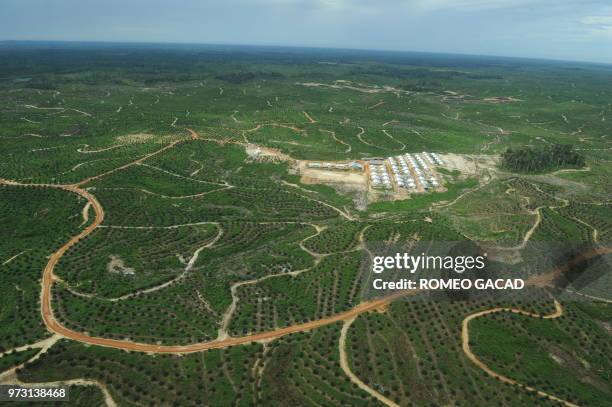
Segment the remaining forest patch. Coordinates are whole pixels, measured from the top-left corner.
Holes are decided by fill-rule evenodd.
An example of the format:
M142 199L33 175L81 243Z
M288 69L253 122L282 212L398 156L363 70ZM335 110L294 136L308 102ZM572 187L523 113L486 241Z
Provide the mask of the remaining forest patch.
M575 151L571 145L553 144L549 144L539 148L522 148L514 150L510 148L502 154L502 167L512 171L529 173L550 171L565 168L577 168L585 166L585 159L581 154Z

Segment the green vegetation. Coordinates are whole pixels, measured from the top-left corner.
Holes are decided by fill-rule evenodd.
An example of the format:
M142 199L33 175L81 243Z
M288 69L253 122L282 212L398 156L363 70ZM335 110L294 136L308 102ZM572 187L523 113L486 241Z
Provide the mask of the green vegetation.
M48 255L71 237L78 229L83 201L65 191L53 188L19 187L1 185L0 190L0 228L4 237L0 240L0 296L2 300L0 306L0 351L35 342L48 335L40 319L39 306L41 272L46 263Z
M606 312L609 307L605 305L578 304L566 307L567 317L549 321L508 314L501 315L495 318L489 317L476 320L473 326L475 342L474 346L479 356L494 369L535 388L541 389L578 405L599 406L607 406L612 394L608 385L610 374L612 374L612 361L606 349L609 339L609 334L602 325L610 322L610 315L599 315L595 318L586 317L585 309L592 316L594 311Z
M478 183L476 179L471 178L464 181L461 181L447 185L447 191L443 192L434 192L426 194L416 195L410 199L397 201L384 201L375 203L369 206L369 210L373 213L387 211L392 213L403 212L412 212L418 210L423 210L428 209L432 204L448 202L452 198L457 198L461 193L466 192L471 188L477 187Z
M275 328L318 319L348 310L360 302L359 281L360 266L363 256L359 251L346 253L334 254L324 258L317 266L296 276L281 276L264 280L256 285L247 285L239 290L240 300L230 330L233 336L271 330Z
M5 355L0 359L0 371L5 371L9 369L13 368L27 361L36 355L40 351L37 349L29 349L19 352L12 352Z
M312 333L300 333L275 342L269 346L267 355L268 359L268 368L264 370L260 391L263 404L275 406L320 404L338 406L346 405L357 406L364 406L375 405L375 400L349 380L339 367L339 359L338 345L340 325L336 324L329 327L324 327Z
M585 166L585 161L583 156L573 150L572 145L565 145L551 144L537 149L529 148L523 148L514 150L510 148L502 154L502 166L506 169L518 172L540 172L563 168L573 168Z
M52 303L55 319L69 329L94 336L159 345L183 345L267 332L322 319L353 309L366 299L369 277L365 264L374 249L398 247L410 250L416 243L478 241L502 258L490 261L491 268L518 277L550 271L549 253L522 250L530 241L586 244L594 248L609 247L612 234L610 140L612 70L604 66L445 56L337 51L183 46L73 46L51 50L40 44L36 48L0 46L0 297L0 352L33 345L50 335L40 315L41 275L51 255L94 222L95 210L68 185L77 185L96 199L105 213L101 224L65 251L54 268ZM532 287L514 296L440 302L423 293L357 316L347 332L345 348L352 372L374 391L404 406L554 406L554 402L489 376L464 355L461 340L462 321L467 315L501 305L548 313L554 296L567 312L555 321L503 313L491 314L471 321L470 346L494 371L579 405L603 406L610 397L610 309L596 298L610 300L608 257L602 256L590 265L598 283L572 287L579 293ZM355 384L341 367L339 347L342 321L262 342L182 355L129 352L62 339L17 373L20 380L31 382L86 379L103 383L119 406L167 405L190 406L380 405L373 396ZM435 169L443 185L440 190L398 198L343 184L343 175L326 185L303 176L295 160L343 161L421 152L438 152L447 162ZM73 386L73 405L102 405L103 393L95 386ZM37 348L0 356L0 373L31 358Z
M151 405L160 404L196 406L206 403L222 406L243 405L252 405L256 389L252 374L252 369L256 361L261 357L262 347L258 345L252 345L183 356L167 355L150 356L145 354L123 352L100 347L88 348L76 343L60 342L40 359L29 366L27 373L29 381L53 381L78 377L92 379L106 383L110 388L111 395L118 405L132 406L144 404Z
M471 313L498 305L492 301L483 302L473 301L433 301L425 296L416 296L404 301L397 301L385 312L364 314L355 321L349 331L347 346L353 371L358 373L365 382L401 405L427 406L451 403L459 405L488 405L513 406L536 405L551 406L556 405L529 392L517 391L514 387L502 384L482 372L463 356L460 332L462 318ZM547 311L549 304L537 303L532 298L520 306ZM486 334L477 331L471 335L477 339L472 346L480 351L480 338ZM491 346L490 354L494 354L499 347ZM505 332L507 340L511 340L512 334ZM497 333L494 338L498 338L503 334ZM517 348L508 348L509 353ZM486 344L493 345L493 339Z

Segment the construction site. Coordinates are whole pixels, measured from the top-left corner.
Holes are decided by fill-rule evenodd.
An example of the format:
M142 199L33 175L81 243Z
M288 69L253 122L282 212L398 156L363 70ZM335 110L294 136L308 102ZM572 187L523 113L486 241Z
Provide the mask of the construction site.
M414 193L423 193L435 191L443 191L444 180L436 171L435 167L446 165L446 161L436 153L424 152L385 157L364 158L360 160L341 162L297 161L297 169L303 183L309 184L320 183L332 186L339 190L346 192L352 191L369 192L370 200L377 200L384 197L395 199L405 198Z

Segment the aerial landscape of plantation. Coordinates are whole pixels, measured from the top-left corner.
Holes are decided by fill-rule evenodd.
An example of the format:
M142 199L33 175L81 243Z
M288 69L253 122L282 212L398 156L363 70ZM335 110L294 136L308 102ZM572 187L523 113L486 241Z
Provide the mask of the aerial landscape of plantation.
M612 65L437 54L271 47L113 44L2 43L0 53L0 384L59 384L70 386L71 406L147 406L609 406L612 395L612 198ZM433 245L439 242L465 243L488 253L488 270L505 278L524 277L525 289L500 295L442 298L422 290L403 290L376 296L368 290L372 276L368 267L375 253Z

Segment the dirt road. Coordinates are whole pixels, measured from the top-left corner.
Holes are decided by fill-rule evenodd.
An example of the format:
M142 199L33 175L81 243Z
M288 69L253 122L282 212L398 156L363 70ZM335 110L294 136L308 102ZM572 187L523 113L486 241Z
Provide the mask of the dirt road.
M51 255L43 271L41 294L41 312L43 320L49 331L79 342L88 344L142 352L161 353L188 353L211 349L216 349L270 339L281 337L289 334L308 330L348 319L377 308L399 297L410 294L410 292L400 292L395 295L382 299L363 303L350 310L322 319L265 332L235 338L185 345L168 346L148 344L90 336L84 333L73 331L65 327L55 319L52 307L52 288L55 278L53 272L60 259L71 247L94 231L104 220L104 210L95 197L87 191L75 185L36 184L29 186L51 187L58 188L72 192L81 196L89 202L95 213L94 221ZM0 182L9 185L29 185L10 181L0 180Z
M162 148L151 153L147 154L136 160L98 175L86 178L74 185L75 186L81 186L88 183L92 181L111 174L118 171L131 167L140 163L151 157L159 154L167 150L172 148L183 140L179 140L171 142Z
M306 331L352 318L385 305L401 297L416 294L416 291L401 291L387 297L362 303L349 310L329 317L281 328L275 330L238 337L186 345L158 345L111 339L91 336L85 333L73 331L65 327L55 319L52 307L52 288L55 278L53 272L60 259L71 247L94 231L104 221L104 209L92 194L76 185L32 184L22 184L14 181L0 180L0 183L11 185L23 185L59 188L80 195L90 203L95 215L93 222L66 243L51 255L43 271L41 295L41 312L43 320L49 331L73 340L88 344L126 350L155 353L189 353L212 349L216 349L272 339L299 332ZM545 286L550 284L554 278L566 271L573 265L577 264L599 255L612 252L612 248L605 247L590 251L574 259L567 264L558 268L547 274L531 278L526 284L537 286Z
M64 254L73 246L93 232L104 220L104 209L93 194L80 187L85 183L105 175L140 163L147 158L160 153L176 145L180 141L176 141L154 152L142 157L137 160L100 175L88 178L74 185L40 184L24 184L14 181L0 179L0 184L56 188L62 189L76 194L86 199L95 214L94 221L72 238L51 255L43 271L41 290L41 313L44 323L51 332L76 341L88 344L141 352L160 353L191 353L211 349L215 349L268 340L299 332L311 330L323 326L352 319L361 314L384 306L401 297L417 294L417 291L399 291L392 295L380 299L364 302L351 309L329 317L281 328L271 331L257 333L240 337L229 338L185 345L156 345L97 337L68 329L55 319L52 306L52 287L55 280L54 269ZM528 280L527 284L537 286L545 286L550 284L554 278L568 270L572 266L596 256L612 252L612 247L602 247L583 254L546 275L538 276ZM188 128L193 141L199 138L198 133ZM334 208L350 220L349 216Z
M516 381L508 377L494 371L477 357L471 350L469 340L469 323L476 318L490 314L502 312L508 312L536 318L551 319L558 318L563 315L563 308L559 302L555 299L555 312L544 316L528 312L520 309L512 308L494 308L477 312L467 316L462 322L462 348L467 358L471 360L474 364L491 376L505 383L511 384L536 393L541 396L560 403L569 407L579 407L575 404L559 398L553 395ZM526 281L526 285L540 287L544 287L551 284L558 277L570 270L571 267L579 264L592 258L602 255L612 253L612 248L608 247L600 247L587 252L572 259L562 266L546 274L535 276ZM568 290L576 294L585 296L598 301L611 302L610 300L586 295Z
M199 139L199 134L193 130L189 128L186 128L186 130L190 133L191 137L192 140L196 140Z
M469 340L469 324L472 320L485 315L501 312L508 312L536 318L551 319L557 318L563 316L563 309L560 303L555 300L555 311L547 315L534 314L520 309L510 308L494 308L474 313L466 317L462 323L462 348L467 358L471 360L478 367L494 378L506 383L517 386L536 393L541 396L563 404L569 407L578 407L577 405L557 397L553 395L518 382L508 377L494 371L477 357L471 350Z
M91 204L95 213L94 221L81 232L72 238L51 256L43 272L41 299L43 320L49 330L70 339L84 343L126 350L155 353L189 353L222 348L272 339L299 332L311 330L320 327L353 318L363 313L376 309L402 297L416 294L416 291L400 291L387 297L362 303L349 310L329 317L281 328L275 330L238 337L186 345L157 345L141 343L124 340L117 340L91 336L84 333L72 331L59 323L53 315L51 300L51 290L54 278L53 271L61 257L74 245L93 231L104 220L104 212L102 207L94 196L88 192L76 186L70 185L66 186L48 185L73 192L87 199ZM545 275L534 277L526 282L531 285L542 286L548 285L553 279L573 265L599 255L612 252L612 248L600 248L584 254L565 265Z
M86 178L74 185L81 186L95 180L110 174L133 166L139 164L143 162L149 158L162 153L165 151L174 147L185 140L176 140L166 145L160 149L153 152L145 155L136 160L98 175ZM189 128L185 129L190 133L191 140L198 140L199 136L197 132Z
M345 321L341 331L339 342L340 365L342 369L352 382L356 384L360 388L368 393L380 401L387 406L392 407L399 407L399 405L363 382L359 377L352 372L348 359L348 355L346 351L346 340L350 326L354 321L356 317L351 317Z
M303 113L305 116L309 121L309 123L314 124L312 123L317 123L317 121L309 114L305 111L303 111Z
M563 265L558 267L550 272L545 274L534 276L528 279L525 283L530 286L543 287L550 285L555 279L570 270L574 266L578 265L595 257L612 253L612 247L598 247L573 258Z

